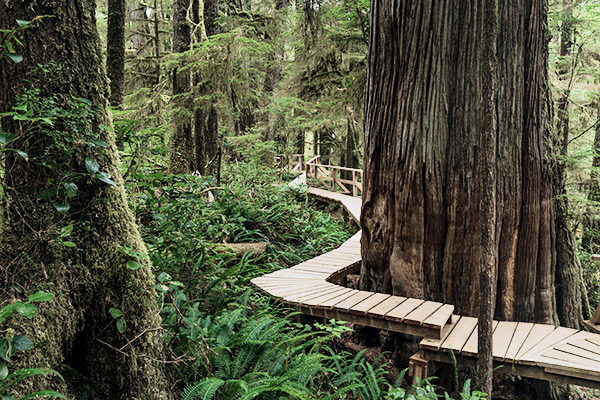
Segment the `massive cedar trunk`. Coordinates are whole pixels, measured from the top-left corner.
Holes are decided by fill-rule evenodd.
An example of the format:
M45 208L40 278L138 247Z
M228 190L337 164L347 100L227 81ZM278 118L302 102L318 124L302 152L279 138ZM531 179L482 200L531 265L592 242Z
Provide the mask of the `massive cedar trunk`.
M82 375L90 387L89 397L96 399L170 399L169 386L165 375L163 345L160 333L160 319L153 285L154 279L147 259L139 261L139 269L129 270L125 264L135 258L125 253L146 251L132 214L128 208L112 128L106 109L107 82L103 71L95 20L95 2L91 0L43 0L5 1L0 2L0 25L3 29L16 27L15 16L29 20L40 14L54 16L34 23L34 27L19 34L24 46L18 48L25 60L15 65L9 60L0 58L0 112L9 112L18 101L27 103L34 116L51 114L61 108L66 112L52 115L53 125L37 123L29 131L9 118L2 118L2 131L17 135L7 146L28 154L28 161L12 152L5 152L3 190L0 208L0 264L3 268L0 297L0 305L21 299L40 289L53 292L56 297L43 307L33 320L12 319L11 328L32 338L36 347L19 358L18 365L32 367L50 367L66 373L67 385L57 381L50 383L32 379L21 383L39 388L55 387L74 398L72 377L81 382ZM125 332L119 333L109 308L120 308L127 324Z
M371 27L365 125L366 136L361 287L454 304L459 314L475 316L478 312L481 232L480 143L482 130L480 96L483 81L479 69L482 25L480 18L482 0L457 3L422 1L385 0L371 3ZM495 242L497 247L495 318L502 319L556 323L556 299L554 291L556 256L551 148L547 78L547 27L545 2L541 0L500 1L499 6L498 75L497 88L496 224Z
M175 107L173 119L174 119L174 131L170 142L170 146L172 151L169 161L170 172L177 174L188 173L192 172L193 149L192 126L188 108L184 99L188 98L189 91L191 90L191 75L188 69L183 70L175 69L173 72L173 94ZM174 0L173 5L173 53L182 53L190 49L191 39L191 28L187 20L187 12L190 5L190 0Z
M109 100L111 105L117 107L122 106L124 97L125 77L125 27L126 5L125 0L108 0L108 18L107 41L107 75L110 81L110 96Z

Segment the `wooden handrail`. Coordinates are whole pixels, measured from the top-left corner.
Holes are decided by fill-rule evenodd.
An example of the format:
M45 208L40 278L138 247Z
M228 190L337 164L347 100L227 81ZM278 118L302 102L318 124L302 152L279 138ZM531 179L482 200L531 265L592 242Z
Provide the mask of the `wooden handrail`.
M311 162L307 162L306 165L317 166L330 169L334 169L348 171L352 171L357 172L361 174L364 173L362 169L351 168L347 167L336 166L327 164L323 164Z

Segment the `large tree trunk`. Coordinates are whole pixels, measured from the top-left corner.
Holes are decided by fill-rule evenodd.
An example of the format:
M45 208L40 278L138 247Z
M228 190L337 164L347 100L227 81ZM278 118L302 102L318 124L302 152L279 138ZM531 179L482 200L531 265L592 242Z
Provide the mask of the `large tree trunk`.
M111 105L117 107L121 107L124 99L125 75L125 27L126 5L125 0L108 0L108 18L107 41L107 75L110 81L110 96L109 100Z
M220 156L219 158L220 149L218 131L219 126L218 121L218 114L214 103L203 113L206 120L204 135L204 142L205 160L207 168L207 173L214 175L220 170ZM219 25L217 21L219 10L219 0L204 0L204 23L206 31L206 35L209 37L220 33Z
M139 268L133 271L125 266L132 260L131 251L146 252L137 226L127 204L126 195L118 168L119 162L112 129L101 127L112 125L106 111L107 82L103 71L95 20L95 2L91 0L25 0L14 2L0 1L0 27L15 27L15 16L29 20L38 15L54 15L37 23L22 34L24 61L17 65L0 58L0 112L9 112L24 93L30 96L21 99L35 115L53 114L53 125L35 124L31 130L23 130L10 118L2 118L2 130L18 135L8 146L28 154L28 161L11 152L4 153L5 172L0 210L0 264L3 269L1 287L0 304L15 301L40 289L54 292L56 298L41 308L34 320L16 319L11 322L12 328L34 340L36 346L18 361L21 366L49 367L68 372L73 368L77 373L65 373L69 385L53 382L59 390L76 397L66 389L71 386L70 376L84 375L93 399L171 399L163 365L164 353L160 331L161 323L153 286L154 280L147 258L139 261ZM109 308L120 308L127 324L125 332L119 333ZM23 381L40 389L51 385L39 380ZM106 143L106 148L97 145L98 139ZM59 108L66 110L66 114L55 114ZM50 188L43 197L37 198L41 192ZM79 99L89 99L91 106ZM109 175L115 184L109 184Z
M557 194L555 198L556 218L556 249L557 253L556 278L556 290L558 319L561 325L580 329L582 320L587 317L590 311L579 259L576 250L577 245L574 233L569 225L568 210L568 200L565 185L566 178L565 159L568 154L569 132L569 103L572 68L571 61L571 51L573 36L572 0L563 0L562 6L563 10L561 30L560 50L561 64L558 69L559 76L565 87L558 102L557 134L555 147L560 153L561 157L556 160L555 185ZM581 299L574 302L573 299Z
M173 72L173 94L175 106L174 115L174 121L175 127L170 143L171 150L172 152L169 161L170 172L175 174L192 173L193 148L193 144L191 118L188 116L189 112L186 100L191 89L191 75L189 70L183 70L175 69ZM190 49L191 39L191 28L187 21L187 12L190 5L190 0L174 0L173 7L173 53L182 53Z
M475 316L478 311L480 262L481 172L477 165L480 158L481 106L479 102L482 80L479 69L482 24L478 17L482 4L481 0L454 4L425 1L385 0L371 3L371 30L365 124L366 138L361 287L396 294L453 303L459 314ZM549 120L547 77L547 27L545 2L541 0L502 1L499 10L497 129L496 242L497 249L495 317L501 319L557 323L554 287L556 258L551 153L552 141L548 130Z

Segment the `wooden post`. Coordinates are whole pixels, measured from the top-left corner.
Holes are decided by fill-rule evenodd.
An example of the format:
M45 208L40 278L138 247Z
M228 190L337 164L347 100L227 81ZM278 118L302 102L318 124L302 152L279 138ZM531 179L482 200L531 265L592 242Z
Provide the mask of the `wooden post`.
M335 192L337 191L336 184L336 170L333 166L331 169L332 179L332 191Z
M425 359L422 353L418 352L411 356L409 362L409 374L413 379L413 384L416 384L417 377L422 380L428 377L433 371L434 366L433 361Z
M357 177L356 171L354 169L352 172L352 188L353 196L356 197L358 196Z

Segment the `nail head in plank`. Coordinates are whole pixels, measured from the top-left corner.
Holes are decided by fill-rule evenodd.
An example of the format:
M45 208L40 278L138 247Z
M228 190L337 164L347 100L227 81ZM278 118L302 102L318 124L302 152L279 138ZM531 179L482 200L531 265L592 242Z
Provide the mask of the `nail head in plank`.
M362 314L373 308L391 296L389 294L375 293L367 299L362 301L354 306L350 310L351 312L360 313Z
M408 299L390 311L385 315L385 319L391 320L402 321L405 316L407 315L423 303L424 303L424 300L412 298L408 298Z
M441 303L429 301L425 301L425 302L404 317L404 322L420 326L424 324L422 322L443 306L443 304Z

